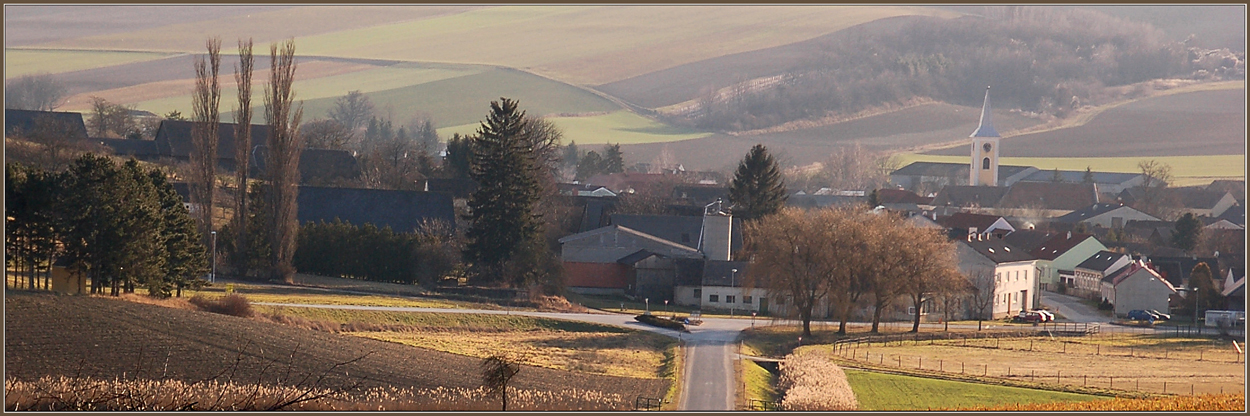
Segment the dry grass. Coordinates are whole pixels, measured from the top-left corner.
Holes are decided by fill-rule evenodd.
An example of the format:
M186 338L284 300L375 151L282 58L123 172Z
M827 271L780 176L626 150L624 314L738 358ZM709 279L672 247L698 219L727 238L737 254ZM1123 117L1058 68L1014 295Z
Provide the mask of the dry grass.
M200 295L194 296L187 301L203 310L208 312L241 317L249 317L253 316L253 312L250 302L244 296L237 294L230 294L213 299Z
M1118 399L1074 402L1015 404L1001 406L949 409L956 411L1202 411L1206 412L1215 411L1225 411L1242 412L1246 411L1244 394L1209 394L1211 395L1180 396L1146 399Z
M86 378L45 377L29 382L8 378L5 382L5 411L245 411L278 410L311 411L406 411L497 410L498 401L483 389L453 388L414 389L376 388L359 391L349 391L291 386L248 385L213 382L187 383L175 380L102 380ZM517 410L629 410L632 403L619 394L577 389L557 391L541 391L526 389L509 389L510 405Z
M780 365L780 379L777 386L785 393L781 405L786 411L812 411L857 410L858 404L855 395L851 388L843 371L836 365L821 354L790 354Z

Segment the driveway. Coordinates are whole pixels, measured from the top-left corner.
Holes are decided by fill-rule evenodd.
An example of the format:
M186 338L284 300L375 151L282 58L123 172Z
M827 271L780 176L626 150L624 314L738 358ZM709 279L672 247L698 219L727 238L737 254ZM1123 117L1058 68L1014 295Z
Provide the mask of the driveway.
M1048 291L1042 291L1042 298L1041 302L1043 305L1050 306L1052 311L1061 315L1069 321L1073 322L1096 323L1106 323L1112 319L1100 311L1083 303L1080 298L1069 296Z

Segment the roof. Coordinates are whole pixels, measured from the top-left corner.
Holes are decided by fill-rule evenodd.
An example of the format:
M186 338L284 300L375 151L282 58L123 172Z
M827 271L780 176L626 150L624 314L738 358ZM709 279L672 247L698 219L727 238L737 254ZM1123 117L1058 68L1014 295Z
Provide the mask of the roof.
M897 204L901 203L922 204L927 204L932 202L932 198L923 197L907 190L883 188L876 191L878 202L882 204Z
M1030 251L1030 254L1040 259L1049 260L1053 260L1064 254L1069 250L1087 240L1095 237L1091 234L1081 234L1066 233L1053 236L1044 242L1035 249Z
M968 241L967 239L958 239L959 243L967 245L979 254L987 258L997 264L1012 262L1033 260L1034 258L1025 251L1016 247L1012 246L1001 239L995 238L987 238L989 239Z
M1103 184L1112 184L1117 185L1124 184L1142 176L1138 173L1100 172L1090 172L1094 183ZM1025 177L1020 181L1031 182L1052 182L1054 179L1055 170L1040 170ZM1076 171L1060 170L1059 172L1061 181L1068 183L1084 183L1086 171Z
M1135 209L1126 206L1121 203L1118 202L1114 203L1096 203L1056 218L1051 221L1056 222L1074 224L1097 216L1123 208L1136 211ZM1142 212L1142 215L1149 215Z
M924 162L923 162L914 162L892 172L891 175L910 176L953 177L962 177L968 175L969 167L967 163Z
M1224 289L1221 294L1225 297L1231 297L1229 296L1238 297L1236 296L1244 297L1245 285L1245 277L1243 276L1235 281L1232 285L1225 288Z
M609 224L618 225L694 249L698 248L699 237L703 224L702 216L633 215L629 214L613 214L609 216ZM742 247L742 226L740 218L734 218L732 224L731 251L737 252Z
M681 200L687 200L696 204L706 204L714 201L719 198L725 201L729 201L729 188L725 186L707 185L676 185L673 190L673 198Z
M1116 253L1104 250L1102 250L1086 259L1076 266L1076 268L1105 272L1115 263L1125 256L1127 256L1127 254Z
M1088 206L1098 202L1096 188L1093 184L1077 183L1030 182L1019 182L1012 185L999 201L997 206L1001 208L1040 208L1054 210L1065 210L1074 211Z
M742 286L742 279L749 266L748 262L740 261L726 261L710 260L705 263L703 271L702 285L709 286L715 286L738 287ZM732 272L735 268L737 272Z
M170 182L170 184L175 191L180 195L184 203L190 203L190 195L189 184L186 182Z
M155 140L159 150L163 156L182 158L188 157L193 146L191 134L195 122L182 120L171 120L167 119L162 121L157 131ZM234 160L235 156L235 123L219 123L218 130L218 158ZM269 126L253 124L251 128L251 146L267 145L269 137Z
M799 195L795 194L788 197L786 201L786 206L802 208L822 208L832 206L844 206L861 204L866 206L867 197L857 196L829 195L817 195L807 194Z
M1047 232L1036 230L1026 230L1018 230L1007 234L1002 238L1009 244L1030 252L1042 245L1045 241L1051 238L1051 234Z
M1195 187L1184 187L1180 188L1167 188L1181 203L1185 208L1202 209L1212 209L1230 192L1219 190L1209 190L1205 188Z
M146 157L155 157L159 155L155 140L115 139L104 138L100 139L101 143L111 149L114 155L133 156L141 158Z
M933 201L933 205L938 206L947 205L961 207L977 206L982 207L992 207L997 206L999 202L1010 188L1004 187L980 186L945 186L938 192Z
M675 253L684 253L690 257L704 257L697 249L680 244L624 226L618 224L614 224L592 230L563 237L557 241L563 244L568 242L594 236L614 231L623 233L656 243L674 250ZM648 250L641 250L617 259L617 263L623 261L633 256L637 256L636 262L651 256L640 252Z
M991 117L992 116L990 102L990 87L987 86L981 115L979 124L977 128L969 137L1000 137L999 133L993 128Z
M357 225L372 224L380 228L389 227L395 232L406 233L415 231L426 220L446 222L450 227L455 227L455 216L451 194L444 193L409 191L301 186L297 198L298 212L297 216L300 223L318 222L322 221L331 222L337 219Z
M1215 218L1227 220L1232 223L1243 226L1245 225L1246 210L1244 205L1238 204L1231 207Z
M1155 256L1151 255L1148 259L1152 266L1168 281L1175 286L1182 286L1183 283L1188 281L1194 267L1199 263L1206 263L1211 270L1213 279L1218 279L1219 272L1218 259L1213 257L1171 256Z
M1176 292L1175 286L1165 279L1157 272L1137 262L1132 262L1115 272L1110 274L1102 279L1103 282L1108 282L1114 286L1119 284L1129 277L1137 274L1142 271L1148 273L1152 278L1159 279L1172 292Z
M5 137L18 137L35 130L42 124L51 122L69 129L70 139L81 140L88 140L88 133L81 113L71 112L61 112L5 109Z
M658 184L669 179L673 175L661 174L637 173L624 172L626 173L601 174L596 175L583 182L588 185L605 187L618 194L629 189L634 189L641 192L644 189Z
M1002 218L1001 216L960 212L939 220L938 223L948 228L968 230L974 227L980 232L984 232L987 230Z
M351 152L343 150L304 148L301 153L299 163L299 170L301 174L301 183L328 181L341 178L346 179L352 179L360 176L360 168L358 162ZM254 146L251 156L252 176L257 177L262 176L268 160L267 153L269 147L262 145Z
M425 191L430 192L439 192L450 193L456 198L467 198L480 187L477 182L471 179L463 178L427 178L425 184Z
M628 265L633 265L649 257L658 255L658 254L645 249L640 249L638 251L621 258L617 260L617 263Z

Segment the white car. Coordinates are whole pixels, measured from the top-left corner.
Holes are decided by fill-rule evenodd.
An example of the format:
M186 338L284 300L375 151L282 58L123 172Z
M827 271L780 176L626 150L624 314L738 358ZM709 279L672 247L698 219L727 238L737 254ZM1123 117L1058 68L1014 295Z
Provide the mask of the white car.
M1051 312L1044 310L1038 309L1033 311L1039 313L1042 317L1042 322L1053 322L1055 319L1055 315Z

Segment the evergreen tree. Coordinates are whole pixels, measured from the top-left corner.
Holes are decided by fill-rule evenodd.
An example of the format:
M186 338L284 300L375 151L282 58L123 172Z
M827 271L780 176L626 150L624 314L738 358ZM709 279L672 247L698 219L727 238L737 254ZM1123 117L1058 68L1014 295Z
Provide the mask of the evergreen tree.
M1083 183L1094 183L1094 176L1092 171L1090 167L1088 165L1087 168L1082 179Z
M1051 181L1055 183L1062 183L1063 181L1063 177L1061 174L1059 169L1057 168L1056 167L1053 171Z
M579 180L585 180L590 178L603 172L604 160L596 151L590 151L582 157L577 166L575 178Z
M565 148L563 154L563 166L567 168L572 168L575 170L580 160L580 155L578 147L574 141L571 141Z
M524 111L519 111L517 102L506 98L491 103L491 112L470 141L472 151L471 176L480 185L468 202L472 224L466 234L468 241L463 257L476 268L478 277L487 280L497 279L506 262L532 248L541 232L541 218L533 212L541 189L532 164L531 150L521 133L525 130Z
M1221 293L1215 288L1212 271L1206 262L1199 262L1192 270L1190 275L1189 284L1191 291L1186 300L1186 305L1199 314L1202 314L1205 310L1214 309L1220 309L1224 301Z
M624 172L624 168L623 153L620 148L620 144L610 144L604 146L602 157L603 159L601 173L611 174Z
M731 184L729 198L734 207L735 214L745 219L757 219L777 212L783 207L787 197L783 178L775 160L762 144L757 144L748 153L740 163Z
M881 205L879 198L879 194L877 189L874 189L868 196L867 201L870 209L874 209Z
M1202 223L1193 213L1186 213L1176 221L1175 228L1171 236L1172 245L1188 252L1193 250L1196 246L1199 240L1202 230Z
M165 262L162 285L149 285L149 294L153 296L168 296L171 287L177 297L181 297L182 290L188 288L195 289L203 286L205 280L199 279L208 268L208 261L206 247L198 242L200 238L198 231L179 195L167 181L164 174L158 170L152 170L147 174L155 191L161 218L161 230L160 235L164 245Z
M448 177L462 179L470 177L471 167L471 158L470 137L462 136L458 133L454 133L447 143L446 155L443 162L443 168Z

